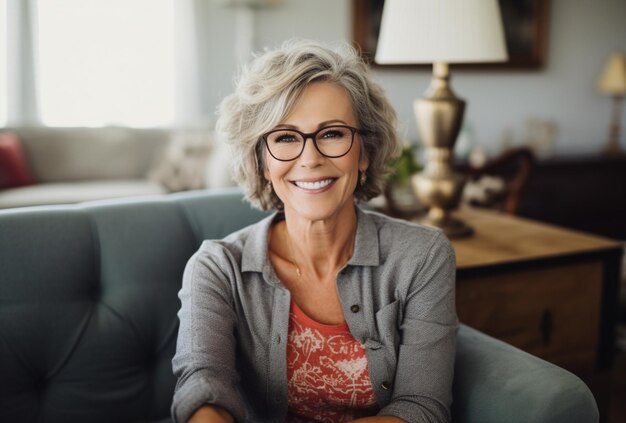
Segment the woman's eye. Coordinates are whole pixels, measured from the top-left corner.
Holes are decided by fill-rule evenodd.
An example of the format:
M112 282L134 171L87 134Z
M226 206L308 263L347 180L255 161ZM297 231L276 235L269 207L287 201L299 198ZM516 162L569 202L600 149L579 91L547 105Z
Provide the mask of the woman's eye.
M341 138L345 135L344 134L342 131L338 130L330 130L325 132L324 132L321 137L325 139Z
M297 137L292 134L281 134L283 135L278 135L274 140L274 142L279 143L286 143L295 142L297 141Z

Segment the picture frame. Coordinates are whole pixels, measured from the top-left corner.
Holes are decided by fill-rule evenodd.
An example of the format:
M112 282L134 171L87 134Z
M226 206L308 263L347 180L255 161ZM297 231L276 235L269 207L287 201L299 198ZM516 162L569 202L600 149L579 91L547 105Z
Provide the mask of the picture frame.
M548 30L549 0L499 0L503 23L508 54L508 61L501 63L488 63L454 64L452 68L485 69L537 70L542 68L546 65ZM374 59L377 45L384 0L352 0L352 33L353 45L358 49L368 62L377 67L394 68L392 67L430 68L430 65L383 65L376 63Z

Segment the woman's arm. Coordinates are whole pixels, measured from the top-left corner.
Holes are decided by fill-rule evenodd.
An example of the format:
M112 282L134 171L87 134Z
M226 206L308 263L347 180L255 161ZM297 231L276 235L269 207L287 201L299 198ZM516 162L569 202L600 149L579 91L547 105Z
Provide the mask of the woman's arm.
M220 407L208 405L205 405L198 409L192 416L187 423L235 423L234 418L224 409Z
M173 370L177 380L172 406L172 416L175 423L186 423L200 407L207 405L218 406L226 410L237 420L242 420L244 407L236 388L239 378L235 360L236 352L235 323L237 319L233 304L231 281L238 277L232 257L224 247L215 242L205 242L198 252L190 259L184 272L182 289L179 294L181 301L181 308L178 314L180 322L176 353L172 361ZM201 416L208 411L202 411Z
M449 422L451 418L450 408L452 400L452 388L455 352L456 334L458 327L455 304L455 262L454 251L449 241L440 233L431 242L422 260L416 260L408 255L402 258L400 265L407 270L407 276L411 282L404 305L402 320L400 325L401 341L399 346L396 371L391 402L381 410L380 415L402 416L407 421L438 423Z

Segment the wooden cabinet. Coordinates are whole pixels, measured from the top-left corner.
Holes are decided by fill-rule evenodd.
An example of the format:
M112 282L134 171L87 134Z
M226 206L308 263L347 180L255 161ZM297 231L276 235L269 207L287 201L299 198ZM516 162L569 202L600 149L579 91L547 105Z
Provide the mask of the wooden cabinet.
M462 322L533 354L579 374L592 372L595 365L599 336L602 283L602 267L600 262L563 264L559 266L527 269L490 275L462 278L457 289L457 310Z
M457 256L457 311L462 322L581 375L611 367L619 288L619 269L621 258L621 244L615 241L520 218L488 211L465 208L457 214L475 228L475 236L452 240Z

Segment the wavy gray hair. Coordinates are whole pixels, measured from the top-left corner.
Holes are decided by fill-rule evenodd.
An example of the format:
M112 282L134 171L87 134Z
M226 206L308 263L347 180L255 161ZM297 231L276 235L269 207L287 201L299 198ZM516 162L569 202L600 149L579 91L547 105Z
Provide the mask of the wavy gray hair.
M235 91L221 102L218 112L217 130L225 141L230 144L233 154L233 178L243 188L246 199L254 206L262 210L283 209L283 204L273 190L267 188L268 184L264 176L264 147L260 136L278 125L290 112L307 85L314 82L329 82L344 88L350 96L354 114L357 120L362 148L361 153L369 164L366 174L367 178L363 185L357 184L354 193L355 200L368 200L382 193L390 160L398 155L400 150L396 128L396 114L379 85L370 78L368 66L351 46L345 43L330 47L313 41L289 40L277 49L263 52L242 68L235 82Z

